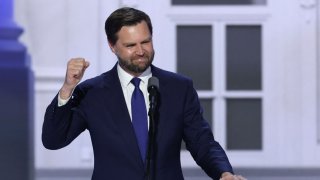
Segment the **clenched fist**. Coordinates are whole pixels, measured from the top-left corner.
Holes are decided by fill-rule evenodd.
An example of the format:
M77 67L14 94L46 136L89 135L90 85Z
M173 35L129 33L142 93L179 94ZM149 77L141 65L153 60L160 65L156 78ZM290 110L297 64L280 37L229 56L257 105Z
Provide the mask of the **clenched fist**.
M60 96L62 99L66 99L70 97L72 93L73 90L76 86L81 80L83 76L86 69L87 68L89 67L89 62L87 61L83 58L73 58L68 62L67 66L67 70L63 86L62 87L60 90Z

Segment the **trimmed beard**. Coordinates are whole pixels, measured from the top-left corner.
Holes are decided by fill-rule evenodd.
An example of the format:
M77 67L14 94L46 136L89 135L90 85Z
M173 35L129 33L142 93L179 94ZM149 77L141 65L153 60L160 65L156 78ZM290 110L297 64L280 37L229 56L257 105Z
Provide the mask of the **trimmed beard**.
M152 63L154 58L154 54L156 53L153 52L148 60L145 65L145 66L142 67L138 65L135 65L131 60L127 60L129 61L123 59L119 56L117 56L118 60L120 66L129 71L133 73L138 74L143 73Z

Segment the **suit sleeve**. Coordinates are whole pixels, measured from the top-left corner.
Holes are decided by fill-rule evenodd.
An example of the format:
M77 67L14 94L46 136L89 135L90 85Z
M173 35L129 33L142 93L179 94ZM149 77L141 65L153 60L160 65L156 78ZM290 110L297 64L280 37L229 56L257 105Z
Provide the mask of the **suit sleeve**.
M64 147L71 143L78 135L86 129L85 116L80 107L80 103L84 103L83 100L84 94L79 90L78 86L73 93L72 98L65 105L58 107L58 99L57 94L49 105L46 110L42 130L42 142L44 146L48 149L59 149Z
M234 173L231 164L230 164L226 154L223 149L220 145L214 138L210 127L207 121L203 118L202 111L198 97L198 96L193 86L191 81L188 85L187 89L185 105L184 110L184 129L183 138L186 143L186 146L197 163L211 178L215 179L219 179L223 172L229 172Z

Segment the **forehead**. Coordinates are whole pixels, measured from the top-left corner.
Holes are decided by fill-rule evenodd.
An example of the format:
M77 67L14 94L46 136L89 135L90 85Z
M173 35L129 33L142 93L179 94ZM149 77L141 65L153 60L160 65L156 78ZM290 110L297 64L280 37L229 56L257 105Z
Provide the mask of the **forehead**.
M150 38L151 36L151 34L147 24L145 21L143 21L139 23L134 25L128 26L123 26L117 34L118 36L118 40L122 41L127 40L136 40L146 38Z

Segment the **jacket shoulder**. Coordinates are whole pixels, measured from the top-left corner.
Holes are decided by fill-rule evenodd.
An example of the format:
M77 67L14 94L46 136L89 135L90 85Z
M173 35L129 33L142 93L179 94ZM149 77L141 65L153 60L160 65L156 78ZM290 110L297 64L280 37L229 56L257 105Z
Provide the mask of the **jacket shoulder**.
M171 84L180 85L184 84L185 85L189 85L193 86L193 82L192 79L184 75L169 71L158 68L154 66L152 66L152 70L153 76L155 76L159 78L159 81L165 82Z
M109 71L102 74L86 80L78 84L74 91L73 95L76 96L82 97L86 95L88 92L89 91L100 90L108 86L107 85L107 84L112 85L110 84L115 84L111 81L117 78L117 74L113 74L112 70Z

